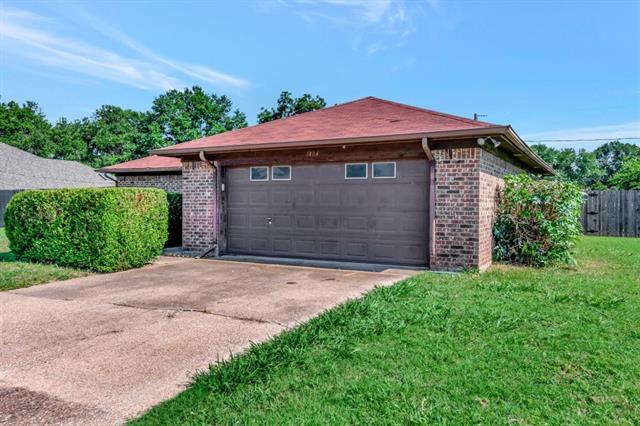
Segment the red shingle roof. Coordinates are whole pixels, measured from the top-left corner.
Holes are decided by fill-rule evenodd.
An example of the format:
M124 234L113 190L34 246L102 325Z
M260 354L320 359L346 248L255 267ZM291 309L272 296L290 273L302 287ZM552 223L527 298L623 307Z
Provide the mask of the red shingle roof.
M198 150L216 147L237 147L279 143L372 137L397 136L407 134L480 129L497 125L393 102L373 97L368 97L319 110L194 140L155 151L160 154L176 152L183 152L188 149Z
M142 158L122 163L102 168L100 171L107 173L131 173L172 171L181 171L181 159L173 157L164 157L156 155L152 155L147 157Z

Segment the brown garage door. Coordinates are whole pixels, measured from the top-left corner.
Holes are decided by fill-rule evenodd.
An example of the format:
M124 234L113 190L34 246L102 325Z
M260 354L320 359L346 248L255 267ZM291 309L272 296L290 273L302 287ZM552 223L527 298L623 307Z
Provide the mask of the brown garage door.
M427 212L428 170L426 160L396 160L396 178L372 179L370 162L366 179L345 180L345 163L329 163L292 166L291 180L250 181L250 168L229 168L225 171L228 190L227 215L227 253L237 254L399 264L424 266L427 261Z

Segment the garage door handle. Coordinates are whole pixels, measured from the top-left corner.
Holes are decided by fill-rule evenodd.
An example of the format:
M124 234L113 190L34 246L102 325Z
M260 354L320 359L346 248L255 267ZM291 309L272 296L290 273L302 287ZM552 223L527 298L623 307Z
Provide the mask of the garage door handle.
M267 224L270 225L272 224L272 217L268 217L267 220Z

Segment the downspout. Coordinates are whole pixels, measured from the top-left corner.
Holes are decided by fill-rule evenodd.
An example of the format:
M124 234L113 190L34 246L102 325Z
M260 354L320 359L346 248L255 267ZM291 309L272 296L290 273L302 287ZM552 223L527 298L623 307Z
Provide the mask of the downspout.
M217 175L218 167L218 161L211 161L206 158L204 151L199 151L199 158L201 161L209 163L213 168L213 172L216 177L215 182L216 180L216 198L218 195L218 187L217 189L218 183ZM200 259L205 257L216 250L218 246L217 241L217 235L216 237L216 242L214 242L213 246L209 248L202 253L195 257L198 259ZM216 223L216 233L218 228Z
M422 148L425 153L427 157L428 161L433 161L433 156L428 144L428 139L427 137L423 137L421 142Z
M436 187L435 183L436 179L435 174L436 165L433 158L433 154L429 146L429 142L427 137L423 137L421 142L422 148L425 153L427 158L429 182L428 193L428 233L427 237L428 253L428 263L429 269L433 269L433 260L435 256L435 193Z
M113 176L109 173L98 173L98 175L102 177L102 178L106 180L110 180L116 183L117 183L117 179L112 177Z

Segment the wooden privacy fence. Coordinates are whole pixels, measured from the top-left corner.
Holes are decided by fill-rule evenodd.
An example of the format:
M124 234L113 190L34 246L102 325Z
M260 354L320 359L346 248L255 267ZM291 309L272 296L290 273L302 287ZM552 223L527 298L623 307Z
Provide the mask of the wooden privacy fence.
M20 190L0 190L0 227L4 227L4 214L8 203L11 198L15 193L20 192Z
M616 236L631 237L640 237L640 190L605 190L601 191L587 191L582 213L583 232L587 235Z

